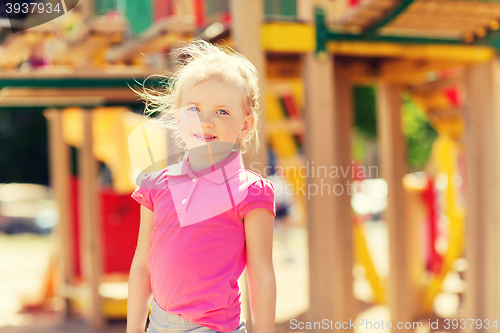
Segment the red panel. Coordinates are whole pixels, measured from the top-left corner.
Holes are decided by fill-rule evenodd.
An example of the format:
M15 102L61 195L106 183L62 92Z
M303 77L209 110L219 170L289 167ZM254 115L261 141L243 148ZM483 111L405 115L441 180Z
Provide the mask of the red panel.
M100 189L101 226L103 257L104 273L128 273L135 251L139 229L140 217L140 205L130 197L131 193L127 194L119 194L110 189ZM78 191L78 178L73 177L71 181L71 194L73 229L73 243L75 267L75 272L78 277L81 273L79 247L79 226Z
M194 11L196 23L197 28L203 28L205 25L205 13L204 0L194 0Z
M349 0L349 7L353 8L358 6L360 1L361 0Z
M437 274L441 271L443 262L443 258L436 250L435 245L437 240L438 226L438 218L437 213L438 209L437 204L437 197L435 191L435 185L433 180L428 176L428 186L422 193L422 198L424 202L427 207L427 213L428 215L427 220L428 226L427 230L428 234L428 238L427 261L427 269L433 273Z
M154 0L153 7L154 5L154 21L157 21L163 18L171 16L175 14L174 1L172 0Z
M460 94L460 93L457 87L453 87L451 88L443 89L443 93L444 93L446 97L453 106L454 107L458 108L459 107L462 105L462 100Z

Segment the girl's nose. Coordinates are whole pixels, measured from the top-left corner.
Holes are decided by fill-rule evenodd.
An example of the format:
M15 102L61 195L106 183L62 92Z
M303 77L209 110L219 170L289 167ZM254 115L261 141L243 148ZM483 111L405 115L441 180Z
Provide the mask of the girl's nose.
M207 112L200 112L199 114L199 118L201 126L204 127L212 127L213 125L212 118L211 120L211 115L206 113Z

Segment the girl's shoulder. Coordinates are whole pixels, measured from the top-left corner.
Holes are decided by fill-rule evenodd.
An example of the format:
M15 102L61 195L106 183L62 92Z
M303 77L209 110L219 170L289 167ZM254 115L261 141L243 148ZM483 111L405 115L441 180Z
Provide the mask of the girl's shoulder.
M154 171L151 171L144 173L139 181L140 184L145 185L150 188L155 188L160 184L166 184L165 180L167 179L167 173L170 167L170 166L163 169Z
M274 193L274 186L271 181L257 173L251 170L246 169L247 181L247 186L248 188L253 187L255 187L263 189L269 189L273 191Z
M253 209L258 208L265 208L272 212L275 217L276 213L276 209L274 200L275 192L272 182L259 174L250 170L246 170L248 188L248 192L239 206L240 207L238 215L240 219L244 219L247 214Z

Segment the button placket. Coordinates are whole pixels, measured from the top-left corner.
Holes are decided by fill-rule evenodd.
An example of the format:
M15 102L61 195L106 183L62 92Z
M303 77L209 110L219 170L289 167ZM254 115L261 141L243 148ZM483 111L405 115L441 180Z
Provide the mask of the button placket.
M189 179L187 179L174 184L170 184L171 192L175 207L177 213L182 225L184 220L186 219L187 211L187 206L188 200L191 196L192 191L195 184L189 182Z
M180 200L181 207L179 207L180 209L181 217L180 215L181 225L186 223L184 222L189 219L189 215L190 215L187 209L188 200L190 199L197 184L197 182L193 180L194 179L195 180L198 178L192 178L192 179L192 183L186 182L184 184L188 189L186 193L184 194L187 195Z

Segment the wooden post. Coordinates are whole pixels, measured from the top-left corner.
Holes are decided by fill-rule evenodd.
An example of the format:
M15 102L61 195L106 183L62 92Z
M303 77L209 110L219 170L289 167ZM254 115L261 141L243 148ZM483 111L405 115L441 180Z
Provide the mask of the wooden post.
M321 194L320 190L333 191L336 181L329 177L319 177L308 170L306 193L307 199L307 217L309 252L309 275L310 307L307 315L308 321L315 322L327 318L337 322L342 316L344 306L341 289L345 286L340 285L344 272L340 272L339 267L335 267L339 255L343 251L336 235L337 225L342 222L336 219L335 195L330 193ZM306 164L317 170L320 165L329 168L336 163L335 154L336 140L334 88L334 78L333 61L330 56L324 61L319 62L314 53L304 55L303 76L305 80L305 113L306 135L304 144L306 159ZM319 194L312 195L317 188Z
M231 32L234 49L246 57L256 68L259 74L259 80L260 94L259 98L260 110L262 111L265 104L265 99L266 73L265 66L266 56L261 46L260 31L264 16L263 9L263 1L241 0L230 0L230 7L233 23ZM262 112L258 122L259 135L260 143L259 150L254 156L250 152L244 155L245 168L250 168L262 174L264 169L268 163L268 154L266 142L268 141L266 127L265 112Z
M389 253L390 271L386 290L388 291L388 303L391 310L391 323L413 321L417 309L415 305L417 298L417 287L411 282L411 249L406 239L413 236L408 234L408 226L405 222L405 195L403 185L403 176L407 173L406 158L406 141L402 133L401 116L401 108L402 102L397 86L380 83L377 87L377 123L379 146L379 155L380 175L388 184L388 205L384 213L384 219L387 224L389 233Z
M58 205L59 219L56 229L58 244L58 271L60 284L58 293L64 298L64 313L66 317L70 316L71 312L69 300L67 293L67 287L72 283L74 276L73 247L72 248L71 239L73 234L70 213L70 195L69 191L70 167L70 153L69 146L63 141L62 126L62 115L60 110L54 109L46 109L44 114L48 122L48 136L50 167L50 183L54 193L54 197Z
M335 98L333 130L334 165L349 171L345 175L341 173L340 178L336 178L337 184L334 188L343 188L342 195L333 195L334 215L331 222L335 225L335 233L330 237L336 248L334 253L336 270L335 276L338 281L334 283L338 287L339 304L337 304L339 321L355 320L357 314L356 303L353 292L353 268L354 264L353 223L353 218L351 206L351 197L352 193L351 188L353 167L351 155L353 136L353 126L354 122L352 86L349 77L340 73L335 66L334 73L328 73L335 78L334 84Z
M88 297L85 301L86 313L89 322L93 328L100 328L104 326L104 320L102 310L102 302L98 290L99 285L101 281L102 269L102 251L101 228L99 209L99 199L97 173L98 175L98 164L93 154L93 142L92 109L87 109L83 111L83 130L84 134L82 146L79 151L80 203L80 247L83 281L88 288Z
M262 111L265 104L265 79L266 75L265 68L265 54L261 46L260 33L261 25L264 16L263 9L263 1L241 0L230 0L230 9L232 20L231 34L233 43L233 48L238 52L245 56L256 68L259 74L259 80L260 94L259 98L260 110ZM264 168L268 165L267 136L265 121L265 113L261 112L258 122L258 132L260 143L258 153L249 152L243 156L245 168L254 170L264 176ZM244 316L247 321L247 328L249 332L253 332L253 325L251 319L251 312L248 294L248 289L245 268L244 277L240 280L241 284Z
M499 245L500 228L498 224L500 202L499 189L500 179L499 165L500 131L500 97L498 92L500 88L500 66L498 58L487 63L479 64L466 68L465 75L467 132L466 137L467 160L466 201L467 205L466 224L466 255L468 266L465 276L466 282L466 291L464 295L465 311L463 319L481 319L483 324L481 329L476 328L476 322L470 330L470 320L465 331L474 332L489 332L485 327L485 319L489 319L492 324L496 318L500 318L500 290L498 283L500 262Z

